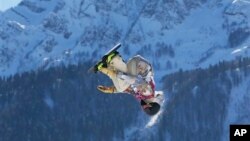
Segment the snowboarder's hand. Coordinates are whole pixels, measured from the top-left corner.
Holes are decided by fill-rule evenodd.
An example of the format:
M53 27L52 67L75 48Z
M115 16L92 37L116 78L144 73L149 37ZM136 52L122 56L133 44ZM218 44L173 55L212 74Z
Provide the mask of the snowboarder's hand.
M108 87L99 85L97 88L99 90L104 93L114 93L115 89L114 87Z

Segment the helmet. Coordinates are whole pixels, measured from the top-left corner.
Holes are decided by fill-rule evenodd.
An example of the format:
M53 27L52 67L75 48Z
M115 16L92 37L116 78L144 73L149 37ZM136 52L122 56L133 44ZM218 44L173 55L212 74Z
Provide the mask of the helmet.
M160 105L159 104L155 102L147 103L145 101L141 100L141 105L143 109L144 112L149 115L152 116L158 113L160 109Z

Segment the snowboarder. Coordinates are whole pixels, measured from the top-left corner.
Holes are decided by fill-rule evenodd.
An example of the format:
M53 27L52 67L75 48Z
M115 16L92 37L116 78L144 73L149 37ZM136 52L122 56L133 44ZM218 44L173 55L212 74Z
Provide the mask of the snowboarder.
M144 111L149 115L155 115L160 109L160 105L157 103L155 91L155 84L153 78L153 72L151 64L150 64L142 57L138 55L130 59L127 64L124 61L117 51L116 51L104 57L101 62L98 63L95 67L95 71L99 71L108 76L113 82L114 86L106 87L108 86L103 86L99 85L97 88L101 91L105 93L111 94L118 93L128 93L133 95L139 100Z

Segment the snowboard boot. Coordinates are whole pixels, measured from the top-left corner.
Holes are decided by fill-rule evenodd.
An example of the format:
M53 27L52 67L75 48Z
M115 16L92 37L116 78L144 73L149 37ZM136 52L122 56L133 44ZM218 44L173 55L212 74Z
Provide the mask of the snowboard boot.
M103 56L102 61L102 62L106 62L104 63L109 64L114 57L120 53L117 51L115 51L107 55Z
M98 90L104 93L110 94L115 92L115 87L114 86L108 87L99 85L97 88Z
M107 68L107 64L105 62L101 61L96 64L98 65L95 65L94 70L95 74L96 72L101 70L101 68Z
M112 53L107 55L103 56L102 61L98 62L96 66L94 68L94 72L97 73L95 72L100 71L101 68L107 68L108 65L115 56L119 54L120 53L116 51Z

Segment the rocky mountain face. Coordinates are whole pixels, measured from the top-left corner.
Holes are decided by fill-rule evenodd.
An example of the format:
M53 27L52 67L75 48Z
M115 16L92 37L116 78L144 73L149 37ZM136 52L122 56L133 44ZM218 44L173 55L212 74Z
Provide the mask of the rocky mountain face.
M163 70L167 73L177 71L179 68L190 69L197 67L206 67L219 61L217 60L231 60L238 56L247 56L249 51L249 13L248 3L241 1L231 1L215 0L211 1L201 0L180 0L176 1L168 0L161 0L125 1L113 0L106 2L97 0L93 1L89 0L72 0L74 1L44 0L39 1L31 0L23 0L18 6L7 11L1 14L0 23L0 45L1 49L0 59L1 63L0 70L3 76L36 69L45 68L63 63L68 64L76 63L80 61L97 60L92 56L99 56L105 51L118 42L122 42L124 46L122 52L126 58L139 53L143 56L149 56L148 58L158 70ZM166 53L171 50L173 55ZM241 51L233 53L237 49ZM154 61L157 58L162 61Z

